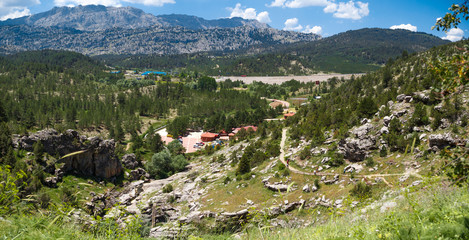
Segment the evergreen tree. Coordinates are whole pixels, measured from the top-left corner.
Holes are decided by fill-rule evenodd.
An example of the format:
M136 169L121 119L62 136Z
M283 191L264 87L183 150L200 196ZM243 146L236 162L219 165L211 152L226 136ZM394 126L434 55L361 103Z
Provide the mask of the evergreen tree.
M238 175L242 175L250 172L251 170L250 161L246 154L243 154L243 155L240 160L238 166L236 173Z

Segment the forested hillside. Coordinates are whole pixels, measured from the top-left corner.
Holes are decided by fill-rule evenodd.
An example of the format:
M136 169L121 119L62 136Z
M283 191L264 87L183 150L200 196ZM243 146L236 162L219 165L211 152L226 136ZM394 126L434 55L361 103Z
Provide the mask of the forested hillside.
M168 56L154 55L140 55L134 56L130 55L120 56L105 55L96 57L112 65L127 68L131 67L138 68L155 68L169 70L181 68L181 69L196 70L211 75L251 75L255 76L262 75L301 75L322 72L354 73L369 72L378 69L391 58L395 58L402 55L423 51L432 47L442 45L450 42L425 33L416 33L405 30L373 29L361 29L346 32L312 42L258 49L249 48L226 53L217 52Z

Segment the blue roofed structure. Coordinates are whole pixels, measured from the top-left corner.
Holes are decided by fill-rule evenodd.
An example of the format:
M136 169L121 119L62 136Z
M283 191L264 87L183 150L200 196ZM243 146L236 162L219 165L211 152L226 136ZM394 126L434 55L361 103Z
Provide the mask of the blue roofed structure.
M145 76L150 74L163 75L167 75L167 74L166 72L152 71L147 71L143 73L140 75Z

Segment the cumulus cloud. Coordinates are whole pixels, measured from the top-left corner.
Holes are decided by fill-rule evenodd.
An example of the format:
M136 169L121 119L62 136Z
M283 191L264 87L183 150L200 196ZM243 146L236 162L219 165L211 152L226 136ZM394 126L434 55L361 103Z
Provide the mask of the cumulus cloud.
M334 17L338 18L347 19L358 20L364 17L369 15L369 11L368 4L363 2L350 0L349 2L341 2L335 3L334 0L274 0L271 4L266 6L275 7L283 7L294 8L313 7L313 6L320 7L324 7L323 11L326 13L332 13Z
M7 14L1 17L0 18L1 21L9 19L13 19L31 15L30 10L27 8L12 8Z
M0 20L4 20L8 19L17 18L25 16L31 15L30 11L28 7L38 4L40 4L40 0L0 0Z
M283 30L290 31L300 31L304 28L303 27L302 25L299 25L299 20L296 18L290 18L292 19L287 19L284 24L285 24L285 28L284 26Z
M229 11L231 11L230 18L236 17L240 17L246 19L255 19L260 22L264 23L268 23L272 21L271 20L267 11L261 12L258 15L256 9L252 8L247 8L243 7L240 3L237 3L235 7L236 8L228 8Z
M330 3L326 0L291 0L287 2L286 1L284 5L287 7L292 8L300 8L314 6L327 6L328 3Z
M118 7L122 6L121 2L125 2L137 4L141 4L147 6L162 6L165 4L174 4L176 0L121 0L68 0L54 0L55 5L58 6L67 6L88 5L96 5L113 6Z
M464 31L462 29L458 28L449 29L451 30L446 33L447 36L445 37L443 37L443 39L452 41L453 42L461 40L464 36Z
M320 26L316 26L310 27L310 25L308 25L304 28L303 33L307 33L320 34L322 33L322 27Z
M417 27L410 24L401 24L399 25L395 25L390 27L390 29L394 29L392 30L399 29L403 29L408 30L413 32L417 32Z
M273 7L283 7L285 3L286 0L273 0L275 1L270 4L266 6Z
M364 3L359 1L357 2L350 1L346 3L340 2L342 3L339 3L334 12L333 16L337 18L349 19L358 20L364 17L369 15L369 12L368 3ZM327 8L326 6L325 11Z

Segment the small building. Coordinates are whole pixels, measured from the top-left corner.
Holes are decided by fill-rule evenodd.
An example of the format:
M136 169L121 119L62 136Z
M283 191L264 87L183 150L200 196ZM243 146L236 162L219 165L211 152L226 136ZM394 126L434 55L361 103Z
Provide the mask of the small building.
M295 113L293 112L288 113L284 114L284 119L286 119L295 115Z
M257 127L255 126L246 126L244 127L236 128L232 131L235 135L236 134L242 129L246 130L246 132L252 131L255 132L257 131Z
M161 75L167 75L167 73L165 72L151 71L147 71L145 72L140 75L145 76L146 76L150 74Z
M201 140L204 142L210 142L215 140L218 136L218 134L207 132L206 132L201 135Z

